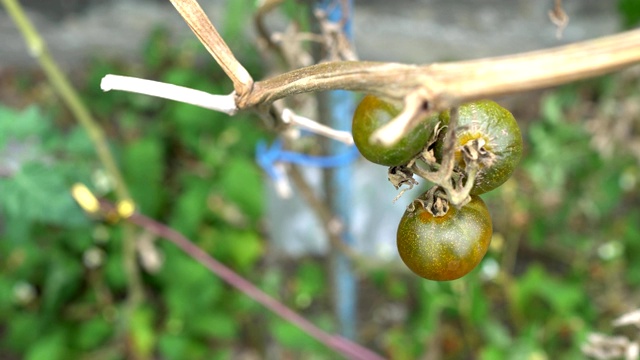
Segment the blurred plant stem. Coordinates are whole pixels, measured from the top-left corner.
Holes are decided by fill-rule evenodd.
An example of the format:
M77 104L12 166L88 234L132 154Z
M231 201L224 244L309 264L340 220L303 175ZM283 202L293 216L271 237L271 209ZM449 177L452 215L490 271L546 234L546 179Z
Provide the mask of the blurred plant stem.
M114 159L102 130L93 117L68 79L59 67L49 52L45 42L27 17L18 1L14 0L0 0L24 37L31 56L35 58L45 73L52 86L80 124L87 132L96 150L99 159L115 186L115 193L119 204L128 204L134 206L128 189ZM122 319L122 329L127 329L130 316L141 301L143 296L141 280L139 270L136 264L135 239L135 228L130 223L123 223L123 237L124 269L126 273L128 292L127 304Z
M205 267L225 282L270 310L285 320L296 326L315 339L332 349L350 359L375 360L384 359L376 353L344 337L328 333L266 293L222 263L217 260L182 234L171 228L139 213L134 213L124 221L138 226L150 233L167 240L175 245L185 253ZM106 201L101 201L100 207L106 214L114 209L114 205Z
M331 249L329 259L331 266L334 290L333 299L335 309L342 335L351 339L357 339L358 301L358 283L352 259L334 245ZM346 246L352 246L356 243L352 233L353 203L353 192L352 181L354 169L353 163L324 170L326 171L325 182L326 199L330 208L342 225L340 240ZM353 93L342 90L332 90L319 97L320 105L320 114L322 122L337 130L350 132L352 115L355 109L355 97ZM352 0L316 0L316 9L326 14L326 19L331 23L338 25L345 39L352 43L353 39L352 32L353 6ZM349 146L343 143L332 141L327 146L331 154L340 154L349 151ZM337 43L331 45L336 48L324 49L332 53L340 54L341 49Z

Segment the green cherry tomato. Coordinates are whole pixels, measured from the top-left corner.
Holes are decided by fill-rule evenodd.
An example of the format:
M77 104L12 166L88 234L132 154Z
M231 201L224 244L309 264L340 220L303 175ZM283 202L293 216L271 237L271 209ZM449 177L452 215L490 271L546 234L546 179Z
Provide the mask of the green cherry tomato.
M462 147L471 141L482 139L484 149L491 157L485 162L480 162L479 169L471 194L479 195L491 191L507 181L520 161L523 145L520 129L514 117L510 112L493 101L487 100L483 100L475 102L464 104L459 107L458 123L456 131L457 142L456 159L456 166L464 170L465 165L461 151ZM442 146L440 143L435 152L440 152L441 157ZM444 117L448 123L449 116L448 111Z
M420 152L421 152L429 140L435 126L439 120L438 115L432 116L426 119L396 144L390 147L371 143L370 138L374 132L394 118L400 113L400 109L391 104L371 95L367 95L361 101L355 111L352 124L352 131L355 144L362 155L368 160L374 163L387 166L397 166L406 164Z
M457 279L467 274L478 265L487 252L492 236L492 223L490 215L484 202L480 197L473 195L470 202L460 209L451 206L443 216L435 216L425 209L422 203L416 202L413 211L408 209L404 214L399 224L397 232L397 246L400 257L407 267L416 274L429 280L444 281Z

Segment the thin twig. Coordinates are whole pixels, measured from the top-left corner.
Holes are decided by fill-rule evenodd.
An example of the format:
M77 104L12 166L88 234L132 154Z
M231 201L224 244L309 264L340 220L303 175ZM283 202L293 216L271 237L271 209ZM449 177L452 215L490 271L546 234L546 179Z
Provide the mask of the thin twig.
M282 48L275 43L265 23L265 19L268 14L282 4L285 0L262 0L259 4L254 16L254 21L258 37L258 43L268 49L276 53L282 62L286 62L286 57L283 53Z
M350 132L346 131L336 130L311 119L295 114L291 109L285 108L282 112L281 116L283 121L300 127L311 132L336 140L348 145L352 145L354 142L353 137Z
M251 91L253 84L253 80L249 73L235 57L231 51L196 0L171 0L171 2L201 42L232 81L234 85L235 92L241 97L247 94Z
M569 17L564 10L562 4L562 0L555 0L554 9L549 11L548 15L553 24L556 26L556 36L558 39L562 38L562 34L569 22Z
M329 61L348 60L352 61L359 60L353 46L346 35L343 30L344 26L344 22L350 15L348 14L349 10L347 5L347 1L343 0L340 8L344 10L343 17L343 21L338 22L330 21L328 20L326 10L319 9L315 9L314 14L320 29L320 34L323 44L323 49L327 51L327 53L324 57L323 61Z
M343 242L341 236L343 226L327 205L317 197L315 193L297 167L293 166L288 169L289 176L306 202L319 218L327 232L327 236L332 246L336 248L346 256L354 260L358 257L357 253L347 244Z
M213 95L206 92L172 84L126 76L112 75L105 75L101 82L101 89L104 91L118 90L153 96L195 105L208 109L225 113L229 115L234 115L238 110L235 104L234 93L227 95Z
M136 213L124 220L136 225L157 236L168 240L219 277L228 284L245 294L286 320L295 325L317 340L348 358L374 360L383 359L379 355L343 337L327 333L267 294L223 264L212 257L183 235L169 227L139 213ZM112 211L114 206L107 202L102 201L101 206L104 211Z

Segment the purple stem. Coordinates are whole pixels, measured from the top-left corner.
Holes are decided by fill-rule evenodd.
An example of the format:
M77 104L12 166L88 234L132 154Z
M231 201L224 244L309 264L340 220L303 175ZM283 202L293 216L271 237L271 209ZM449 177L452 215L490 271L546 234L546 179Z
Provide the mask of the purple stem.
M237 289L272 311L287 321L295 325L317 340L341 354L350 359L373 360L383 360L381 356L368 349L357 344L341 336L330 334L322 330L306 319L259 289L254 285L212 257L180 233L167 226L141 214L136 213L126 220L133 223L158 236L169 240L190 256L210 270L228 284Z

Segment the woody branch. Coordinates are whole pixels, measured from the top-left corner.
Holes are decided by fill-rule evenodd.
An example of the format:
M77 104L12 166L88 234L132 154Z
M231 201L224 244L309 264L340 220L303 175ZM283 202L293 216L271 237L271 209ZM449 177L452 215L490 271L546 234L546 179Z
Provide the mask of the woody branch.
M444 110L468 101L555 86L612 72L640 61L640 29L560 47L506 56L454 62L414 65L395 63L352 61L327 62L290 71L271 78L255 82L234 56L224 41L217 32L196 0L171 0L175 7L193 31L234 83L234 90L235 110L254 109L264 117L273 117L271 110L274 101L291 95L309 92L340 89L370 93L404 104L404 110L397 118L373 134L372 140L383 144L392 145L409 132L420 118L429 113ZM282 114L276 114L276 121L282 122Z

